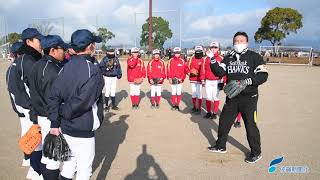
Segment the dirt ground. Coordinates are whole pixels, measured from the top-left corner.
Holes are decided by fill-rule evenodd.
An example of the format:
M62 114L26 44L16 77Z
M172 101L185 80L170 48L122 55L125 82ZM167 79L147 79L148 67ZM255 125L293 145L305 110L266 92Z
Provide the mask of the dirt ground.
M193 115L189 113L191 106L190 84L186 81L183 85L184 94L180 112L170 110L170 88L167 81L163 87L161 106L158 110L150 108L149 98L150 94L149 87L146 82L143 83L141 108L135 111L131 110L130 98L128 96L128 85L126 79L126 67L123 62L124 76L118 83L118 91L117 96L120 110L107 113L103 124L96 134L96 155L93 165L93 174L92 179L126 180L131 179L139 180L154 179L190 180L242 179L320 179L320 137L319 133L320 101L320 83L319 79L320 71L319 67L269 65L269 78L267 83L260 87L260 94L258 108L258 124L261 133L262 151L263 158L256 164L248 164L244 162L245 155L249 150L244 126L238 129L232 128L229 136L226 154L216 154L206 151L207 146L214 144L217 137L218 119L214 120L203 119L205 112L200 115ZM5 73L9 63L0 59L0 115L1 119L0 136L1 141L0 152L0 179L6 180L25 179L27 168L21 167L22 155L17 143L20 131L20 127L18 118L11 108L5 82ZM279 168L283 166L308 166L310 172L306 174L281 174ZM271 161L280 155L284 155L284 161L279 165L276 173L268 174L268 168ZM221 110L225 96L221 93Z

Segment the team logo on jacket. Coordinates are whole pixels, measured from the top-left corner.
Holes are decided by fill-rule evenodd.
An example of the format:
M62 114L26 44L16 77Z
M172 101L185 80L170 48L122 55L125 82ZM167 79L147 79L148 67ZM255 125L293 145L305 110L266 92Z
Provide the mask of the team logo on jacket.
M249 72L249 68L251 68L247 65L247 61L230 61L228 66L227 67L228 74L239 73L244 74L248 74Z

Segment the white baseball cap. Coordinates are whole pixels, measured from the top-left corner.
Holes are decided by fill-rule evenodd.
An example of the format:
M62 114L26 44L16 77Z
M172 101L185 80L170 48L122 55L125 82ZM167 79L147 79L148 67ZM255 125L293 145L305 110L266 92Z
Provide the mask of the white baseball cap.
M210 47L218 47L219 49L220 46L218 42L214 41L210 43Z
M131 48L131 53L138 53L140 49L136 47L132 47L134 48Z
M160 50L156 49L154 49L152 53L153 55L156 54L160 54Z
M203 51L203 47L201 46L195 46L195 51Z
M181 48L179 47L175 47L173 50L174 53L180 53L181 52Z

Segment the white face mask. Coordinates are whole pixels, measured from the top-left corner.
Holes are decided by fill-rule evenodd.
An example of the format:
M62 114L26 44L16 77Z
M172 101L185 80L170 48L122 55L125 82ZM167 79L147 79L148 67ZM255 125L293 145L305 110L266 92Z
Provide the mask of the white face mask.
M237 44L235 45L234 46L234 50L238 53L242 53L248 46L248 44Z

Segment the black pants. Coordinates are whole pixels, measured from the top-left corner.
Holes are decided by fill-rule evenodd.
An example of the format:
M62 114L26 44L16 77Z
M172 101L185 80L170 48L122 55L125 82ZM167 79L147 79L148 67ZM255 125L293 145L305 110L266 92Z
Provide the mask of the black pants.
M251 149L251 153L254 155L260 155L261 153L260 133L256 123L257 119L257 110L258 94L253 95L239 95L236 97L231 99L227 98L224 106L219 120L218 137L216 144L219 148L225 148L226 146L227 138L230 130L233 124L238 113L240 112L245 125L247 137L248 142Z

